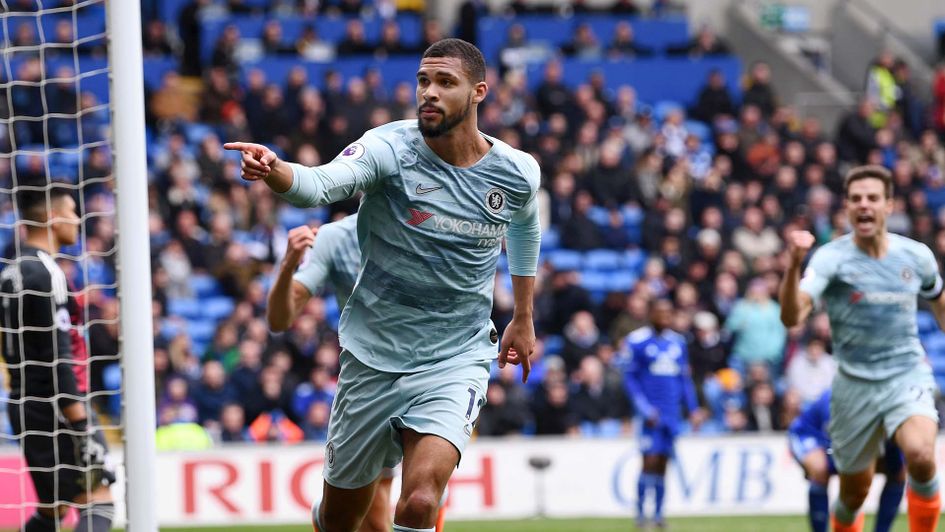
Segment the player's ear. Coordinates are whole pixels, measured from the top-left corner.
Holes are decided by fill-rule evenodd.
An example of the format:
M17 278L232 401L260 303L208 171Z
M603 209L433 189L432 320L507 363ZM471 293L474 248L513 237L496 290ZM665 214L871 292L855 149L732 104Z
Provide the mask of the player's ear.
M476 104L480 103L485 100L488 93L488 85L483 81L475 84L473 88L474 93L473 95L472 102Z

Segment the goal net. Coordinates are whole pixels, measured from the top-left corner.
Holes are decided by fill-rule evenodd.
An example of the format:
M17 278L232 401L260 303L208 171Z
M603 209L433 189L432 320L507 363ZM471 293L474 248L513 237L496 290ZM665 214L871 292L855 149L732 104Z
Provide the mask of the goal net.
M75 432L65 422L62 399L76 395L89 413L89 430L102 434L110 449L107 466L118 476L112 486L116 511L114 524L136 530L155 530L150 509L138 510L144 519L135 527L133 492L124 482L138 468L146 484L153 464L127 468L129 459L150 460L153 419L153 385L150 322L150 270L146 227L139 222L146 213L146 175L143 161L144 119L139 94L127 94L141 83L127 78L141 75L139 6L137 0L0 0L0 221L0 267L12 279L26 261L42 262L52 281L47 293L36 293L18 277L1 303L18 316L4 320L0 345L6 363L0 363L0 529L18 529L38 508L69 507L68 515L57 527L72 528L80 506L68 497L75 492L64 485L67 469L89 478L93 475L70 458L62 438ZM29 192L45 193L47 212L52 204L50 191L67 189L75 201L79 221L77 242L54 251L50 265L27 245L27 226L37 226L21 212L17 202ZM64 299L70 318L57 313L50 327L31 325L25 298L39 296L51 302ZM49 341L53 347L51 359L36 360L30 345ZM61 383L64 366L76 383L76 392ZM32 454L28 464L23 451L33 451L48 444L48 452ZM49 375L51 386L38 386L36 375ZM108 24L119 15L115 10L124 11L122 25ZM134 396L121 393L134 382ZM126 320L129 315L144 315L147 320ZM49 412L51 419L39 421L39 412ZM137 321L138 330L130 330L128 321ZM138 257L127 257L130 247Z

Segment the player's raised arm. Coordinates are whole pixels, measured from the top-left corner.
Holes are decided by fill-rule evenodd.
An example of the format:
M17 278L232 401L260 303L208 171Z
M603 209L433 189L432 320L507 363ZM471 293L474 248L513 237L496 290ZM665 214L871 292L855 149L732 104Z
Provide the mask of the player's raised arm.
M267 321L272 331L279 332L287 330L299 313L311 295L307 288L302 283L293 280L293 274L303 259L307 250L314 244L317 230L306 226L300 226L289 231L287 249L279 270L278 276L269 293L266 312Z
M808 231L793 231L788 237L790 260L789 266L783 277L779 294L781 313L781 321L787 327L793 327L807 318L813 307L813 300L811 296L800 289L801 279L801 269L804 259L815 242L815 237ZM810 275L818 275L812 267ZM826 283L826 278L824 278L824 286Z
M248 143L225 143L224 149L242 151L242 175L244 179L253 181L262 179L272 190L294 205L304 207L324 205L350 198L358 192L367 190L395 169L396 161L391 146L370 130L356 142L348 146L331 162L315 167L282 161L270 150L263 145Z

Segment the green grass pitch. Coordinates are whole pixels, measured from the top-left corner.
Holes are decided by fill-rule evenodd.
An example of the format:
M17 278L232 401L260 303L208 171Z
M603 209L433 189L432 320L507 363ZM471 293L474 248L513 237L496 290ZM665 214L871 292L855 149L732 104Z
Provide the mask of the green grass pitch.
M447 522L444 532L631 532L635 530L631 518L624 519L538 519L511 521L467 521ZM670 518L668 532L808 532L806 517L800 516L741 516L730 517ZM311 532L311 528L306 526L255 526L231 527L214 528L187 528L161 529L167 532L213 532L226 530L236 532ZM893 532L906 532L908 528L905 515L900 514L893 528ZM868 516L866 530L872 530L872 516Z

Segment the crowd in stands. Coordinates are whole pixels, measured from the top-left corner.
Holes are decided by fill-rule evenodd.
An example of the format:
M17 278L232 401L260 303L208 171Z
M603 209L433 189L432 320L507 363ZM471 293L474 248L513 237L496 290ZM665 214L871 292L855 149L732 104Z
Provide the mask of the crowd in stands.
M905 65L884 53L869 71L863 98L834 132L781 101L766 63L749 64L740 80L712 71L693 100L670 105L639 101L632 85L609 90L600 71L581 83L565 83L557 55L546 63L536 90L528 90L524 71L506 63L489 65L489 98L480 107L480 130L534 155L542 167L543 257L536 288L535 317L539 340L529 381L522 385L518 366L494 371L478 428L479 435L540 434L616 435L630 430L635 411L624 389L625 335L647 324L647 306L656 298L670 298L675 306L674 329L687 337L692 376L709 419L700 430L706 433L782 431L800 408L826 390L835 371L827 316L819 312L806 324L787 330L780 323L776 289L785 266L784 234L799 227L814 232L820 245L848 230L841 208L845 169L860 163L883 164L894 173L896 194L888 228L928 244L942 262L945 254L945 68L939 68L932 102L919 101ZM321 209L295 210L276 199L264 184L240 180L239 160L222 151L223 141L252 141L274 146L286 159L313 166L330 160L370 127L415 116L414 88L405 82L388 91L377 70L346 79L332 71L316 82L295 68L284 83L241 65L238 35L224 30L207 64L190 64L200 45L188 41L201 9L209 9L209 0L195 0L173 21L154 18L146 22L145 53L182 57L181 74L201 76L199 98L189 103L174 97L187 80L173 72L148 97L150 217L154 301L155 363L159 425L198 424L219 441L279 441L324 440L338 369L337 309L329 292L313 297L288 333L271 334L264 319L267 289L285 248L287 230L302 224L321 224L357 211L357 198ZM366 43L356 18L350 20L344 40L323 53L414 54L446 33L437 22L424 22L421 43L411 48L401 45L394 25L384 25L380 42ZM580 26L559 55L654 53L636 45L627 24L609 44L599 43ZM318 53L318 37L307 32L298 43L282 43L276 25L265 25L265 53L292 57ZM273 2L273 6L302 13L325 7L351 13L387 9L397 3L313 2ZM512 295L504 264L497 274L493 318L500 330L511 319ZM681 54L728 54L727 45L709 29L703 29ZM205 295L228 303L198 339L188 313L206 317ZM114 228L104 222L88 234L87 245L111 250ZM109 154L102 148L87 160L85 177L108 171ZM611 9L644 16L632 1L618 0ZM520 29L512 24L504 50L516 47ZM249 1L229 0L229 9L258 9ZM462 10L472 16L486 8L472 0ZM8 182L10 169L0 157L0 180ZM476 36L461 20L456 33ZM92 304L114 313L107 298ZM574 12L587 8L576 0Z

